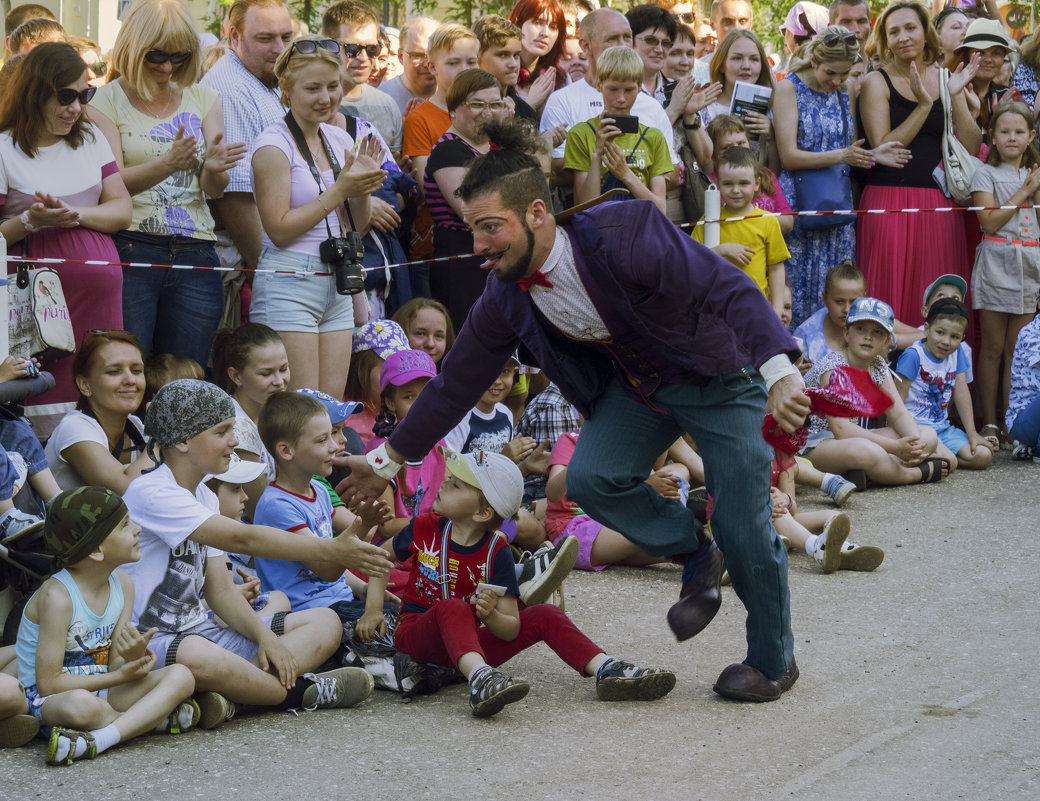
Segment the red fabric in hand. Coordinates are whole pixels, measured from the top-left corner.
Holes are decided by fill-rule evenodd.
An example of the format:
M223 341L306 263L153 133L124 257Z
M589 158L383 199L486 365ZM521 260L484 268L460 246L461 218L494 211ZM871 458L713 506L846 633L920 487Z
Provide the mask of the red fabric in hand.
M831 416L851 418L856 417L874 418L885 412L892 404L892 400L873 381L868 371L843 365L831 371L828 386L806 389L805 393L810 399L812 413L820 417ZM762 433L765 440L777 450L790 454L796 454L804 447L808 439L808 429L807 425L790 434L784 431L771 414L767 414L762 427Z

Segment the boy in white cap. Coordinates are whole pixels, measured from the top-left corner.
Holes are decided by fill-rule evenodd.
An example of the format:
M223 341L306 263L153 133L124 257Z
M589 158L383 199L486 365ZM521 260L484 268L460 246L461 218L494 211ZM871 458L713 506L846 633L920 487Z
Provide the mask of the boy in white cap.
M641 668L608 656L576 627L560 609L548 603L528 607L518 604L514 557L498 527L518 512L523 494L523 479L519 468L504 455L479 451L462 455L445 453L448 471L436 499L433 513L419 515L384 546L402 561L414 554L409 582L402 594L402 612L395 636L396 648L419 662L456 667L470 680L470 710L476 717L487 717L527 695L530 685L499 671L496 667L537 642L543 642L583 676L596 676L597 696L603 700L651 700L662 697L674 687L675 675L664 670ZM385 579L371 577L366 610L356 629L363 640L386 630L380 602Z

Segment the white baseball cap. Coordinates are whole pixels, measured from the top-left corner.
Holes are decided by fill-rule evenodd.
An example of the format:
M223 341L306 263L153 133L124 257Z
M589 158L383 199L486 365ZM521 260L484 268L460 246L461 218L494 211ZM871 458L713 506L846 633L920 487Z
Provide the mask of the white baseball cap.
M214 479L230 484L246 484L256 479L265 471L265 465L261 462L255 462L243 460L236 454L232 452L228 469L220 474L206 474L204 482Z
M524 480L519 467L510 459L504 455L480 450L470 453L460 455L443 446L440 450L445 457L447 470L467 484L481 491L494 511L504 519L512 518L519 510L523 498Z

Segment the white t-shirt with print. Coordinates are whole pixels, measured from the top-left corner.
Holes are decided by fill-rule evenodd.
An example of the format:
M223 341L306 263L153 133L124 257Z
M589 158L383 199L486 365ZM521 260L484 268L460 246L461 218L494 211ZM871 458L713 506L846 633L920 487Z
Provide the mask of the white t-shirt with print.
M178 484L168 466L164 464L131 482L124 496L131 520L141 527L139 542L141 559L121 567L133 580L135 588L133 622L142 631L155 627L162 633L174 633L188 629L205 622L208 616L201 603L206 558L222 555L222 551L188 539L205 521L220 513L217 496L201 482L194 494Z

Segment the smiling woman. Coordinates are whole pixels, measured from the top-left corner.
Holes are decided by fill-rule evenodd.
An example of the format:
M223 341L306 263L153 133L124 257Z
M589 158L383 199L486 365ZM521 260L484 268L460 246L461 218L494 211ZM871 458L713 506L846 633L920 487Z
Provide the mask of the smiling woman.
M74 259L55 268L61 278L76 341L92 328L122 328L122 273L117 266L86 265L82 259L119 262L110 234L128 225L132 204L107 141L83 116L83 110L93 91L88 82L86 65L69 44L45 42L26 55L7 86L0 109L0 230L12 254ZM37 434L44 438L76 399L71 355L44 364L58 382L53 390L36 397L26 411L37 423Z

